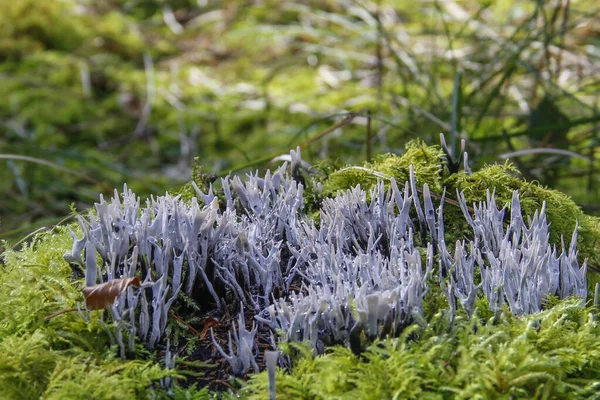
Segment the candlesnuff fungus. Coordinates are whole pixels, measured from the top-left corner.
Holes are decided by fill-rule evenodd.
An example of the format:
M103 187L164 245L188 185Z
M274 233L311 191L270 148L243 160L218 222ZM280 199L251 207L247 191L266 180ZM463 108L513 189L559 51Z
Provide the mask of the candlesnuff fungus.
M304 212L304 185L294 180L285 163L274 172L267 171L263 177L250 173L245 180L227 177L221 180L221 190L216 195L211 185L206 195L196 186L197 196L188 202L168 194L147 200L145 207L127 187L107 202L101 197L94 214L78 218L84 237L74 237L73 251L64 258L85 265L87 284L115 281L115 277L143 276L140 289L127 288L110 309L117 342L124 353L123 333L128 335L131 352L136 335L151 348L165 341L164 334L169 321L169 309L183 291L198 302L202 310L215 312L234 311L240 303L238 324L233 323L227 354L214 336L210 335L218 352L229 361L236 375L258 369L255 339L259 328L279 332L278 340L309 341L316 353L323 353L326 346L341 343L361 352L361 338L374 338L400 334L411 323L424 321L424 301L435 284L447 297L452 319L459 303L469 317L474 311L476 297L485 297L494 312L505 303L515 315L539 312L546 296L586 298L586 265L578 267L575 231L570 246L559 249L550 244L544 206L527 224L521 215L519 192L513 191L510 221L505 227L506 207L498 210L493 192L470 210L463 194L457 193L462 213L473 233L469 239L446 243L443 197L436 208L429 185L424 185L420 196L414 169L410 168L408 182L400 186L394 178L379 181L367 192L359 185L322 200L318 224ZM255 316L248 331L244 309ZM291 156L296 166L301 166L299 150ZM96 254L101 256L102 264L96 266Z

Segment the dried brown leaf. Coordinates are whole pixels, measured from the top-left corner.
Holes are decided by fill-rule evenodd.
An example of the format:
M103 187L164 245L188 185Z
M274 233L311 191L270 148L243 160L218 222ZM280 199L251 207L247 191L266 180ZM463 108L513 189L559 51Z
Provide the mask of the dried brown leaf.
M140 286L140 280L137 276L132 278L123 278L114 280L101 284L87 287L83 289L83 292L88 310L100 310L112 305L117 297L131 285Z
M210 329L219 325L220 321L212 317L208 317L204 322L204 326L200 334L200 338L205 338L210 330Z

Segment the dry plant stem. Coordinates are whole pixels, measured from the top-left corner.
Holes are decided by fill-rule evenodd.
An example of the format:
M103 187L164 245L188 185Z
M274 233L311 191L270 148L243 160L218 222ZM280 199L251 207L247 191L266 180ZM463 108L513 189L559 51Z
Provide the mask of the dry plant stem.
M460 206L459 202L450 198L446 197L444 199L444 203L452 205L457 207L461 207ZM430 191L430 196L439 200L441 200L442 196L434 192ZM423 189L419 188L417 188L417 192L423 195ZM467 205L467 209L471 212L473 212L473 208Z
M144 66L146 74L147 86L147 98L142 111L142 115L137 125L133 134L134 137L139 137L145 130L151 114L154 101L156 94L156 89L154 79L154 68L152 58L149 54L144 54Z
M87 175L77 171L61 166L46 160L29 156L18 155L14 154L0 154L0 159L16 160L29 162L47 166L79 177L89 182L103 187L103 190L107 190L108 187L103 183Z
M303 143L299 145L301 149L308 147L311 144L339 128L349 124L357 117L363 115L368 110L362 109L358 112L353 112L349 113L346 117L339 122L327 129L318 134L312 138Z
M49 315L46 317L45 318L46 321L48 321L53 318L58 316L69 312L73 312L78 310L78 308L74 307L76 308L70 308L61 310Z
M367 110L366 117L367 115L367 126L366 135L367 133L366 142L366 158L367 162L370 162L372 157L372 150L371 146L372 134L372 121L371 114L370 110Z
M48 230L48 228L44 226L43 226L39 228L30 233L17 242L14 246L15 248L21 244L22 243L26 241L30 238L41 232Z
M169 311L169 315L171 316L179 322L186 326L187 329L195 336L199 338L202 338L200 333L194 328L184 321L182 318L175 314L171 311Z
M43 226L37 229L24 237L14 244L14 248L25 242L30 238L34 236L38 233L46 231L54 231L54 229L70 219L73 218L74 214L72 213L62 219L51 228L47 228L46 226Z
M367 109L361 109L360 111L348 113L342 120L299 145L300 148L303 149L339 128L350 124L356 117L364 115ZM282 154L282 151L268 156L260 158L248 163L236 167L228 171L224 171L218 174L218 176L222 177L234 172L259 164L267 162ZM288 150L295 150L294 146Z

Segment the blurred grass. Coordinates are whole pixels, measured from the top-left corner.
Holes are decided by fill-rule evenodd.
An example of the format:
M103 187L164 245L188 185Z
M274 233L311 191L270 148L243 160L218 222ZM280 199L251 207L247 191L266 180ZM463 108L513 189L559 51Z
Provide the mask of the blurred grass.
M207 172L223 173L243 165L258 167L257 162L309 140L339 123L348 113L366 109L372 114L370 153L400 152L406 141L417 136L435 144L440 131L450 134L452 144L467 138L470 160L477 164L498 162L501 154L522 149L555 147L580 154L592 161L558 155L530 154L513 159L526 177L565 191L591 212L599 212L598 171L600 76L600 7L588 1L369 1L351 0L298 2L269 0L260 1L58 0L50 2L0 0L0 154L21 156L0 161L0 237L13 239L40 226L42 222L66 215L71 202L81 209L92 204L99 194L126 183L142 196L175 187L189 179L193 156L200 156ZM309 144L302 155L310 160L328 156L346 162L363 161L367 155L367 118L358 117ZM61 168L29 162L22 157L36 158Z

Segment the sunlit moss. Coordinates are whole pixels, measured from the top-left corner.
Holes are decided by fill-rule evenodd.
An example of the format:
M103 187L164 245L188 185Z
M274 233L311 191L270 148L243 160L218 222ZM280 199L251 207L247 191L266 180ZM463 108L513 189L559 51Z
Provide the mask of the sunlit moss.
M30 399L39 398L43 392L56 362L56 355L50 348L48 341L40 331L36 331L21 336L13 335L4 338L0 343L0 378L0 383L2 387L2 397L9 399Z
M592 397L600 387L600 344L597 339L600 332L596 319L597 310L590 308L581 308L579 302L563 299L549 310L519 319L504 311L498 319L475 319L457 318L454 326L449 332L441 321L446 319L442 313L435 314L426 328L414 326L407 329L402 337L383 341L372 345L363 357L358 357L346 348L334 348L328 354L313 358L311 354L298 355L295 368L289 373L278 370L276 380L277 399L308 398L316 399L345 398L376 399L386 398L427 399L455 398L459 399L516 397L523 398L552 398L579 399ZM254 376L239 394L242 398L257 399L268 397L268 382L266 372Z
M44 399L88 399L92 393L92 398L103 399L148 398L152 396L152 385L170 374L156 364L134 360L126 361L121 360L109 362L99 365L83 357L60 358L48 378L48 383L44 395Z
M139 360L123 360L117 357L117 350L112 348L108 336L96 317L87 322L75 312L65 313L48 321L44 318L57 311L73 307L84 302L81 292L84 282L80 279L73 279L71 267L63 259L63 254L71 248L72 240L66 227L58 227L55 231L37 235L33 241L18 251L9 250L4 253L4 265L0 267L0 369L0 383L3 399L81 399L166 398L166 392L160 388L158 381L162 378L175 375L146 355ZM183 400L189 394L206 399L207 391L190 390L174 387Z
M442 189L442 179L440 173L440 164L443 153L438 146L427 146L420 140L415 140L408 143L403 155L388 154L379 156L371 163L365 163L364 169L346 167L332 173L323 185L325 194L334 194L339 190L347 189L360 184L362 188L368 191L380 178L377 173L383 174L388 179L394 177L401 185L409 179L409 169L412 164L414 168L417 184L422 187L423 183L428 183L432 189Z

